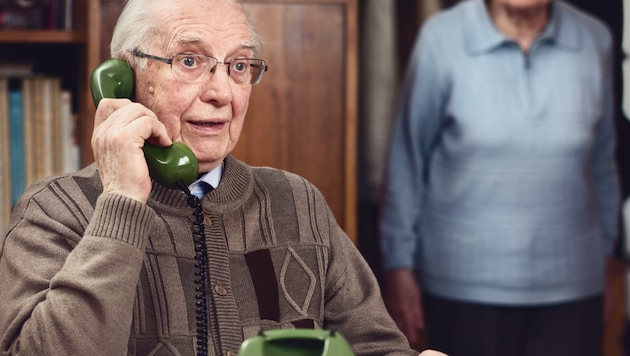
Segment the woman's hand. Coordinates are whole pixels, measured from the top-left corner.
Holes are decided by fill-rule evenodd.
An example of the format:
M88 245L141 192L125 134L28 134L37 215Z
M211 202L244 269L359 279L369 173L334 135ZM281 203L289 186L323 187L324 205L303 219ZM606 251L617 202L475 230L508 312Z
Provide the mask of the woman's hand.
M390 314L399 328L405 335L413 348L419 348L419 331L424 328L424 318L421 301L421 292L412 269L408 268L401 268L390 271L386 273L384 300Z

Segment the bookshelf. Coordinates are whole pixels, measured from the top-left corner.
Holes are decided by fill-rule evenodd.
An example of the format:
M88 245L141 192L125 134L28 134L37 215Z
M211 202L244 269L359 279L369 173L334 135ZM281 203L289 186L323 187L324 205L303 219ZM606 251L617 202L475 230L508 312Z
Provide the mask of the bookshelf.
M90 71L100 62L99 46L100 42L100 0L81 0L73 2L73 21L74 25L72 30L32 30L0 29L0 63L29 63L33 64L35 72L61 78L63 88L72 91L73 110L77 117L76 135L81 151L81 165L86 165L93 161L90 140L95 109L89 91L88 83Z
M15 43L29 43L33 44L54 43L62 44L69 43L81 43L85 42L86 37L84 32L59 30L21 30L5 29L0 31L0 43L4 44Z
M57 79L60 88L69 93L70 110L74 117L74 140L78 145L80 155L78 165L83 166L92 162L93 158L90 141L95 110L89 90L89 76L91 71L100 61L99 45L100 41L100 0L73 0L72 5L72 29L28 29L0 28L0 65L13 64L30 65L34 75ZM6 229L6 208L0 214L0 229ZM1 198L0 204L7 206L5 197ZM42 146L43 142L36 142L31 146ZM6 101L0 100L0 109L7 109L1 107ZM6 170L6 166L1 166L0 170ZM25 160L24 166L31 163ZM12 82L17 82L13 77Z

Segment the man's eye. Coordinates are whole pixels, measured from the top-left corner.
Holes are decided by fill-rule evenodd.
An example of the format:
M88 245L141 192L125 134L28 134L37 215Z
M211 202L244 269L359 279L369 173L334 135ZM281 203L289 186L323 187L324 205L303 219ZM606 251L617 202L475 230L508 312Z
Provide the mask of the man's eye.
M234 63L233 68L236 71L242 71L246 70L247 66L247 63L243 61L242 62L238 62Z
M184 57L181 59L181 63L183 66L190 67L194 67L196 64L196 58L189 56L188 57Z

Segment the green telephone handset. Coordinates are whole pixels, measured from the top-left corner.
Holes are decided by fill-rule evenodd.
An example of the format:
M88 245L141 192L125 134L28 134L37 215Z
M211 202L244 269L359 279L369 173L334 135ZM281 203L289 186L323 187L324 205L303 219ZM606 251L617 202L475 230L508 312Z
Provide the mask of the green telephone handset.
M166 147L158 147L147 143L142 147L151 177L159 183L171 189L180 189L179 183L183 183L186 187L196 180L198 173L198 162L192 150L181 142L174 142L172 146ZM133 73L128 63L120 59L111 58L105 61L92 71L90 85L96 107L102 98L131 98L133 91Z

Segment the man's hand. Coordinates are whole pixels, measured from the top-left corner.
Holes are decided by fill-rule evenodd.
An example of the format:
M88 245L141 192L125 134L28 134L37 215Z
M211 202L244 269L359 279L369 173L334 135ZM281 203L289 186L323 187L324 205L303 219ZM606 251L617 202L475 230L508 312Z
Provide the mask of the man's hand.
M142 202L146 202L151 191L151 181L148 173L148 169L142 149L146 140L150 139L158 145L163 146L169 146L172 142L163 124L159 121L154 113L146 107L138 103L133 103L127 99L101 99L95 117L95 124L91 142L96 162L103 185L104 192L113 192L127 196Z
M405 335L413 348L419 348L419 331L424 328L424 318L421 303L421 293L413 271L407 268L402 268L387 272L385 278L385 291L384 295L385 303L390 314L400 329Z

